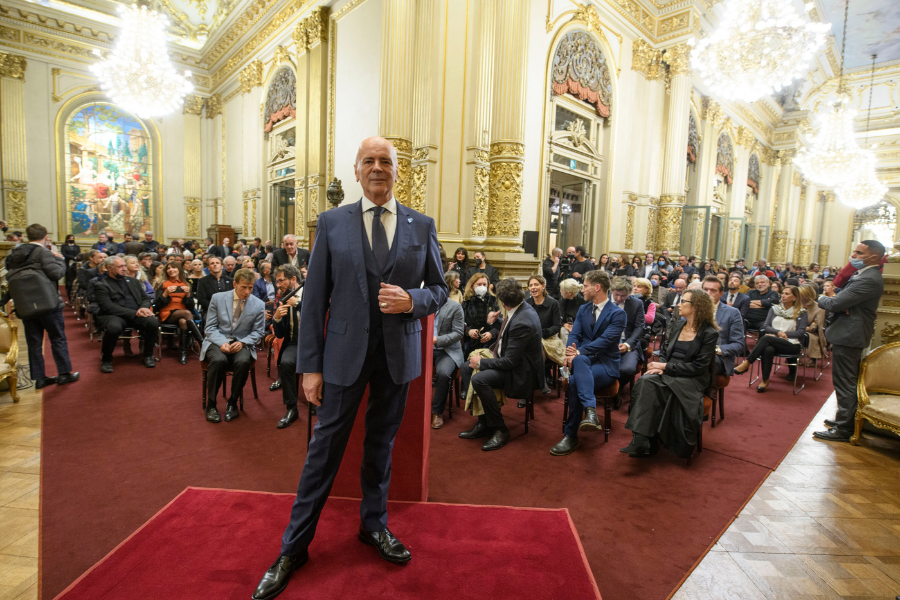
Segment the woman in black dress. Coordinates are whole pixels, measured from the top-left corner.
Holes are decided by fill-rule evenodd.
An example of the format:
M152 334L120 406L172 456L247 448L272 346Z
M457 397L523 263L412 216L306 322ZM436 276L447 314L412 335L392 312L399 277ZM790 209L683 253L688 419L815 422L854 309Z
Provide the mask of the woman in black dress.
M481 273L471 277L466 286L462 304L465 318L465 335L463 339L464 356L467 357L472 351L491 346L495 337L499 332L499 327L494 327L500 312L498 301L489 288L490 284L488 277Z
M524 300L533 307L537 313L540 321L543 345L547 359L561 365L565 362L565 347L560 340L559 333L561 326L561 318L559 305L556 300L546 294L546 284L544 278L539 275L532 275L528 281L528 288L531 295ZM546 362L548 371L552 364Z
M685 292L679 314L686 319L674 319L667 333L665 346L661 349L659 362L649 362L646 373L633 385L629 417L625 427L634 433L632 443L619 451L634 457L649 456L660 442L680 457L688 458L692 455L703 418L703 398L711 384L711 362L715 358L718 330L712 301L709 295L701 290L692 289Z
M468 277L467 272L470 267L468 253L465 247L460 247L455 250L454 261L450 263L448 270L458 272L460 280L459 289L465 289L468 282Z

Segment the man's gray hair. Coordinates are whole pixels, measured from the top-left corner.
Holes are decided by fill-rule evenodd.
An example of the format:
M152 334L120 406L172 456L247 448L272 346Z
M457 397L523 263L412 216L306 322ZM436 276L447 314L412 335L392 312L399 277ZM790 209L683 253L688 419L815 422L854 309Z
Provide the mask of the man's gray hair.
M153 235L153 232L149 230L148 230L143 233L146 235L148 234Z
M120 257L114 256L110 257L108 257L104 259L101 263L101 265L107 268L111 267L114 263Z
M554 248L551 253L551 256L555 256L560 255L564 252L563 251L561 248Z
M764 281L768 282L769 280L769 278L765 275L764 275L761 274L754 277L754 281L764 280Z
M289 239L287 238L293 238L296 243L296 236L293 234L286 234L283 238L283 242L285 242Z
M234 263L236 263L236 259L233 256L229 255L230 256L226 256L223 260L223 263L229 260L230 260Z
M633 290L633 286L631 282L627 277L620 276L613 279L610 285L610 291L624 291L631 295Z

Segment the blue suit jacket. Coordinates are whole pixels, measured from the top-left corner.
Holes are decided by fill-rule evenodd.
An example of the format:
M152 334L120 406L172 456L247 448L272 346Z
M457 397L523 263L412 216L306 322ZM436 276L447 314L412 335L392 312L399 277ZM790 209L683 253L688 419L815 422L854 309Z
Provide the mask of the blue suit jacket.
M603 365L609 377L617 379L620 375L620 353L618 346L627 322L627 317L625 311L619 308L610 300L603 309L596 323L593 322L593 315L594 303L588 302L580 307L576 315L567 343L574 344L581 354L588 356L591 360L592 365L599 363Z
M744 334L743 319L738 309L729 306L720 300L715 316L719 328L717 344L723 355L717 355L716 359L721 373L729 376L733 375L735 358L743 351L745 339ZM723 300L727 297L723 295Z
M746 319L750 306L750 300L747 295L739 292L735 296L732 307L740 312L742 319ZM727 306L728 290L726 290L719 303L726 302Z
M320 213L304 291L297 362L297 373L322 373L325 382L346 387L353 384L361 372L367 350L369 330L369 302L377 302L377 298L369 298L363 244L364 231L360 201L350 205L342 206ZM448 291L444 280L435 225L433 219L398 203L395 242L398 246L391 274L386 283L404 288L413 298L413 311L409 314L384 314L382 324L389 371L394 382L400 384L413 380L421 373L420 319L436 312L446 300Z
M253 359L257 358L255 347L264 337L265 320L265 304L258 298L251 294L246 301L236 326L232 330L234 292L231 290L217 293L212 296L206 317L205 335L201 350L200 360L205 360L205 356L208 349L212 344L219 346L227 342L229 337L233 337L249 348Z
M639 362L643 361L643 351L641 345L641 340L644 328L644 312L643 303L633 296L627 297L623 308L627 318L625 330L625 338L624 342L630 346L632 352L637 353Z

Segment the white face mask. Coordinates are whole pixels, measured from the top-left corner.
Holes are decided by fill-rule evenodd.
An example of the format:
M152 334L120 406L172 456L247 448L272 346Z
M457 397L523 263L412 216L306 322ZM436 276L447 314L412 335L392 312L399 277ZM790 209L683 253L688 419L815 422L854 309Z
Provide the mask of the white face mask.
M484 296L487 292L487 287L485 286L480 285L473 288L475 292L479 297Z

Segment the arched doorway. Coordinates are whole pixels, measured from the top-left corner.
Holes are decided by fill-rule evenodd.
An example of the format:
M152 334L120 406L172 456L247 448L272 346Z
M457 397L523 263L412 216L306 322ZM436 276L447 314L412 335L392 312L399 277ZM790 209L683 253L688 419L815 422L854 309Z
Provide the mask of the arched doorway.
M296 196L296 129L295 125L296 107L296 75L291 65L284 65L277 69L268 84L263 113L265 143L264 147L266 160L265 170L269 193L269 207L276 248L284 236L290 234L303 234L302 230L296 230L297 221L302 219L302 199L298 204Z

